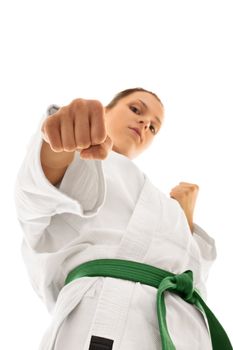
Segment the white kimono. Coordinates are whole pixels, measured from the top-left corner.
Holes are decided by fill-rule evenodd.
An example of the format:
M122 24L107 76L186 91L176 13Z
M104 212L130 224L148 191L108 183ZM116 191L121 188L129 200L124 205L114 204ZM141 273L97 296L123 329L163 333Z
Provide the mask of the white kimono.
M178 202L163 193L150 182L149 178L128 158L112 150L106 160L82 160L77 151L73 161L69 166L60 184L53 186L44 175L40 160L40 152L42 143L41 126L47 114L39 122L39 127L29 143L27 153L17 176L15 184L15 200L18 218L23 231L22 254L32 286L51 314L51 324L42 338L39 350L161 350L161 341L156 311L156 288L136 282L108 277L83 277L63 286L67 275L74 267L90 260L108 258L131 260L147 264L164 269L176 274L192 269L194 276L194 287L198 289L203 299L206 300L205 283L211 266L216 257L215 241L198 225L194 223L194 234L191 233L185 214ZM205 318L200 311L177 295L167 292L165 298L167 316L166 316L169 333L177 350L212 350L208 326ZM100 340L100 345L95 345L95 339ZM52 109L48 108L47 113L51 113Z

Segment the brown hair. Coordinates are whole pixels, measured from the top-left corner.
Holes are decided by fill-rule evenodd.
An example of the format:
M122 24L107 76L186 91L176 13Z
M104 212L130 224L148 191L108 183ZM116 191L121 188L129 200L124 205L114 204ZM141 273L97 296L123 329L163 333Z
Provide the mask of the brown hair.
M147 92L151 94L159 101L162 106L163 107L164 107L161 101L158 96L154 93L145 89L138 87L136 88L132 88L124 90L116 94L112 100L110 101L106 107L107 109L111 109L112 108L116 105L119 100L135 92L140 91Z

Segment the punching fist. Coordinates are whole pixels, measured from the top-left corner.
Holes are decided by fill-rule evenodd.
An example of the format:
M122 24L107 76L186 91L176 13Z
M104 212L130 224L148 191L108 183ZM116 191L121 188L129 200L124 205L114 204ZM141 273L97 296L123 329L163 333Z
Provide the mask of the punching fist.
M196 201L199 189L199 186L195 184L184 182L180 182L179 185L175 186L171 191L170 193L170 197L176 199L179 203L184 211L188 221L190 228L191 232L193 232L193 215Z
M91 159L105 159L112 148L113 144L106 131L104 115L104 109L101 103L96 100L87 100L79 98L74 100L68 105L62 107L55 113L47 118L44 122L41 129L44 141L48 143L54 152L73 152L77 150L80 152L80 158Z

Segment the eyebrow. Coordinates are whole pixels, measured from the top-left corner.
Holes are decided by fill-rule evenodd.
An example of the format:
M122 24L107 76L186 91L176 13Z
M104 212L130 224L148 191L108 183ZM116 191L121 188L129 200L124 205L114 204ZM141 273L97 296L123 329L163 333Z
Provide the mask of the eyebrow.
M146 103L140 99L137 100L140 101L142 103L146 110L150 110L149 109ZM158 116L155 116L155 118L161 125L162 123Z

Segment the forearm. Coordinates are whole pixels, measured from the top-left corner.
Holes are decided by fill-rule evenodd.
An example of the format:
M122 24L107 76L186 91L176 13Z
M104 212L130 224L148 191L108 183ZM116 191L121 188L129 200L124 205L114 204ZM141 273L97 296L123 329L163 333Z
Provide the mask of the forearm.
M54 185L60 181L63 177L67 168L69 165L73 160L75 155L75 151L73 152L55 152L51 149L49 144L46 142L44 140L41 148L41 152L40 156L41 160L41 165L46 176L50 182Z
M73 152L54 152L51 148L49 144L43 140L43 145L42 143L40 158L41 156L41 164L44 166L54 169L59 169L67 167L73 160L74 159L75 151Z

